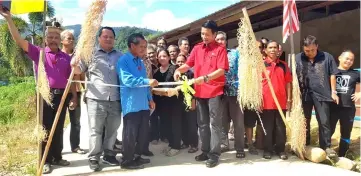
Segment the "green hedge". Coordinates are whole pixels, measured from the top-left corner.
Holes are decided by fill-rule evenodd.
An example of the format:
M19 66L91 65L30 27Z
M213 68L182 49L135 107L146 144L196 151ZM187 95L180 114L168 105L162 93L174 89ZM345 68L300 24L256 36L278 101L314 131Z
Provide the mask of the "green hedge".
M33 77L26 77L22 78L10 78L8 86L0 86L0 124L7 124L24 122L29 119L36 117L36 102L35 83Z

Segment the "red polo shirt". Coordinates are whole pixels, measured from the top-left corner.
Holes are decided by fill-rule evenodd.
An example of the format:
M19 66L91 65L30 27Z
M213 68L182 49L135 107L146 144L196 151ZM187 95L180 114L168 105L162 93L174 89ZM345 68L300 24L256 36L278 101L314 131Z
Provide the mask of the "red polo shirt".
M292 82L292 78L290 70L286 63L278 59L276 61L272 61L270 58L266 58L264 61L266 68L267 73L269 76L273 87L277 98L282 109L286 111L287 99L286 84ZM277 107L274 101L269 87L267 81L265 77L265 75L263 75L263 109L277 109Z
M202 42L195 45L187 60L186 64L191 67L194 67L194 78L207 75L219 69L224 69L226 72L229 68L227 53L226 48L219 44L215 42L210 43L206 45ZM225 77L224 75L205 83L198 85L194 85L195 91L195 97L202 98L212 98L223 94L223 90L225 83Z

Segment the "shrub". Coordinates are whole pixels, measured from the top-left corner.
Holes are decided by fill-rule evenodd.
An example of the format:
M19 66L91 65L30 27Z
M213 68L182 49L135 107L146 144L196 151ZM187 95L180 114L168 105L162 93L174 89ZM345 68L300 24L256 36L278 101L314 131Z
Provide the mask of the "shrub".
M0 124L6 124L23 122L31 118L36 118L36 102L35 83L32 78L10 78L10 83L8 86L4 86L0 87Z

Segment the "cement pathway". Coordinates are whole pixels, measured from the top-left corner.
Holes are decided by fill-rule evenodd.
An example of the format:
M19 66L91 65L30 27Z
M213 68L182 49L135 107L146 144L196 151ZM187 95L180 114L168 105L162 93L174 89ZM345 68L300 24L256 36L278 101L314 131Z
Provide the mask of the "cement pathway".
M114 166L110 167L106 165L102 164L103 168L101 172L93 172L89 169L87 157L87 154L83 155L71 153L69 140L70 126L65 129L64 138L64 143L63 158L71 162L71 165L67 167L59 167L53 166L53 171L50 175L128 175L149 175L167 176L178 175L210 175L221 176L226 173L241 175L248 173L254 175L270 175L285 176L296 175L309 176L313 175L342 176L346 176L361 175L358 173L341 169L326 165L313 163L306 161L302 161L294 156L290 156L288 161L283 161L274 156L272 160L266 160L262 158L262 151L258 156L251 155L246 151L246 159L236 159L234 150L223 154L222 153L220 165L214 168L207 168L204 163L195 161L194 157L200 153L200 151L194 154L187 153L187 150L183 150L179 155L172 157L167 157L161 154L161 150L167 145L164 143L160 143L157 145L151 145L150 149L156 156L150 157L151 163L146 165L145 169L130 171L121 169L119 166ZM88 149L88 128L87 115L85 110L85 106L83 103L81 122L81 148ZM121 127L118 132L118 139L121 139ZM117 155L117 159L120 159L121 155Z

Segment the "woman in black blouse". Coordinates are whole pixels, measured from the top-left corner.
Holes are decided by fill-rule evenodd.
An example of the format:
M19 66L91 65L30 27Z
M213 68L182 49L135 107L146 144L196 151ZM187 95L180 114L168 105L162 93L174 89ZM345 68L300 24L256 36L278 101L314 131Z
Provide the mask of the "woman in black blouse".
M165 96L161 96L158 100L157 105L157 111L161 121L161 130L165 130L165 134L169 134L168 138L169 142L169 147L163 150L166 156L174 156L179 154L181 146L182 130L182 121L181 117L182 111L182 100L176 96L169 97ZM170 64L170 55L168 51L164 49L160 49L158 52L158 61L160 65L159 69L156 72L152 77L159 82L175 82L173 77L175 69L176 71L176 66ZM175 86L158 86L161 88L171 88Z

